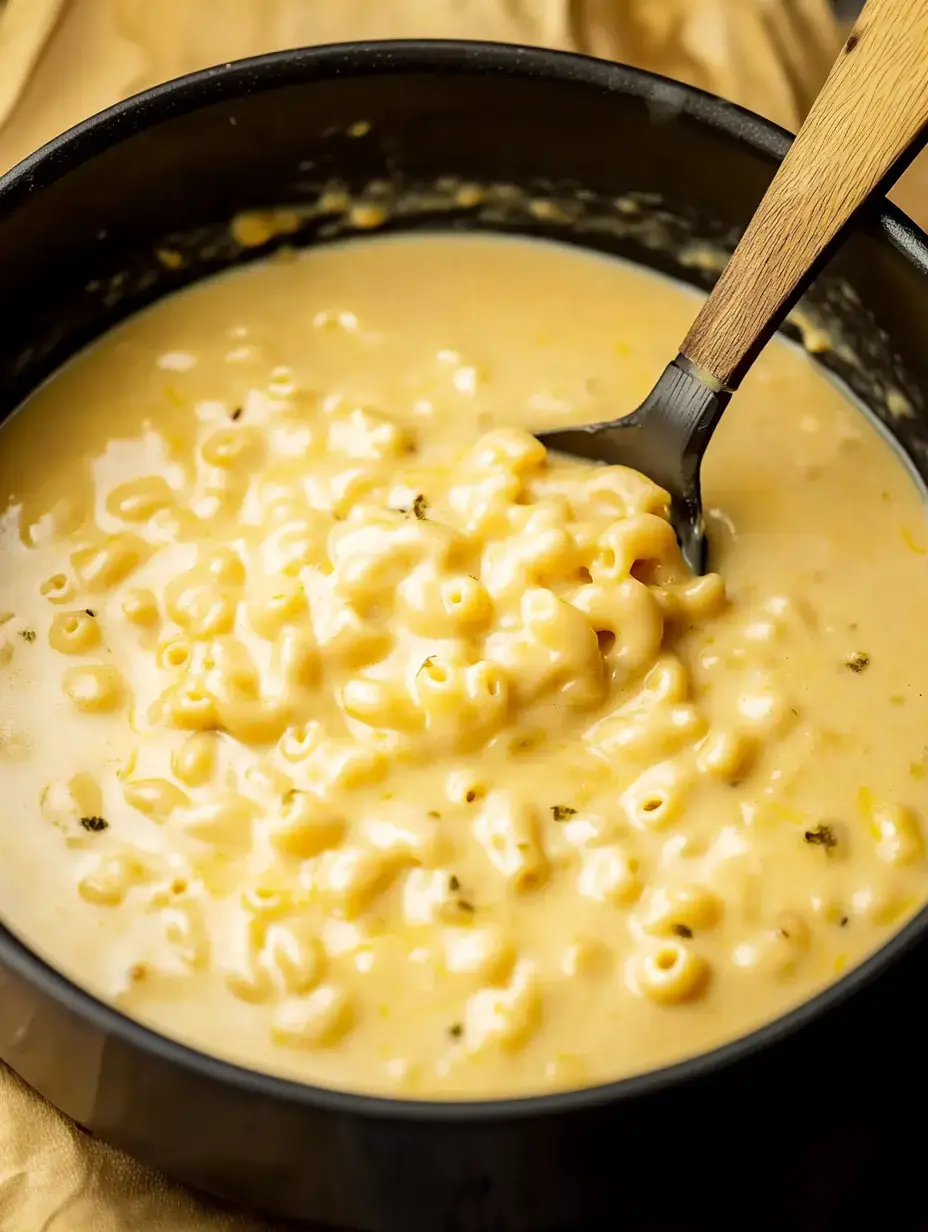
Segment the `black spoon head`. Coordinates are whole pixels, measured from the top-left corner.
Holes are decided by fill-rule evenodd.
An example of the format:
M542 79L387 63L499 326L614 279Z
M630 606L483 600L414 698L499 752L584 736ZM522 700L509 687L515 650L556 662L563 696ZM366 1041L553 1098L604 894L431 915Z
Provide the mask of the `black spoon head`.
M609 465L620 465L640 471L666 490L671 498L670 517L686 564L697 575L706 571L707 551L699 475L701 461L712 433L730 398L730 392L721 388L713 378L680 356L665 369L655 386L641 406L624 418L576 428L537 434L547 449Z

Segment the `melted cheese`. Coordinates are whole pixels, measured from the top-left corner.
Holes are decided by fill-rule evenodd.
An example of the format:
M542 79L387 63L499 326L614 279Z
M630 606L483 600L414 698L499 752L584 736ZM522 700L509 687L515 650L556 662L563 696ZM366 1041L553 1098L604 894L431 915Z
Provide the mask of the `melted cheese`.
M729 410L708 455L704 481L716 575L694 580L680 562L661 491L636 473L546 457L528 430L596 420L637 404L695 314L696 297L637 268L514 238L436 237L359 241L249 268L184 293L124 325L60 373L3 429L0 668L0 902L7 923L70 976L128 1013L200 1048L251 1066L333 1086L435 1097L546 1091L640 1072L730 1040L808 997L876 948L923 903L928 887L921 819L928 804L924 647L915 615L928 606L928 535L920 495L890 447L798 349L774 342Z

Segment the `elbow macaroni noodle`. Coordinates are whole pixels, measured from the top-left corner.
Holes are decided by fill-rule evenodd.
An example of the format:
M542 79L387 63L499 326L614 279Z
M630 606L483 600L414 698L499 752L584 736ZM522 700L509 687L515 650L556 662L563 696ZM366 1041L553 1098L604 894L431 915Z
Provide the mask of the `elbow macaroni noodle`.
M0 751L7 794L0 906L9 923L78 980L159 1028L245 1063L325 1084L430 1096L524 1092L621 1076L713 1046L796 1004L876 946L926 898L927 706L907 673L905 605L876 605L878 591L928 599L913 541L928 543L917 494L884 445L800 355L774 343L723 425L705 477L716 572L694 579L684 567L667 515L667 495L639 473L548 456L529 428L597 419L647 387L652 368L693 310L686 295L633 269L514 240L435 237L347 246L252 268L153 309L59 374L4 431L4 651L0 664ZM879 542L879 585L857 560L860 542ZM156 358L171 351L188 357L167 373Z

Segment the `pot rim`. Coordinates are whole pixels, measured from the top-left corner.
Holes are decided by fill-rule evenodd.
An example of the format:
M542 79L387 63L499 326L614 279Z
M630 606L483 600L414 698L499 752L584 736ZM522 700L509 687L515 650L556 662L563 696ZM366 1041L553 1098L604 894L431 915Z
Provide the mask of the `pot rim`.
M455 70L466 75L501 75L525 79L542 78L658 102L779 162L793 139L786 130L735 104L683 83L626 65L572 53L508 44L462 40L386 40L343 43L297 48L226 63L171 80L122 101L67 130L24 159L0 179L0 212L8 212L101 152L171 118L250 94L346 75L382 75ZM781 1016L710 1050L650 1071L580 1089L482 1100L413 1099L326 1088L263 1072L208 1054L132 1019L76 983L22 941L0 920L0 969L8 967L81 1020L147 1054L191 1072L196 1077L288 1103L385 1120L449 1123L509 1120L592 1109L616 1101L633 1101L716 1075L785 1040L825 1014L833 1013L928 934L928 903L898 933L851 971ZM883 240L928 275L928 236L892 203L884 200L870 216Z

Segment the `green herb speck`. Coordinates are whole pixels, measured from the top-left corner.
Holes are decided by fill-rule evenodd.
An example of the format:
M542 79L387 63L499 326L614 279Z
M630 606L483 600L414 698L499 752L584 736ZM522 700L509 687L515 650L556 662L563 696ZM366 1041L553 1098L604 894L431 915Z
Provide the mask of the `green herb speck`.
M564 805L556 805L551 807L551 812L554 820L559 822L564 821L576 814L577 810L572 807Z
M80 823L83 828L89 832L97 833L106 830L109 824L105 819L99 816L86 816L80 818Z
M813 829L805 831L804 836L805 842L811 845L816 845L821 846L827 849L832 849L837 846L838 840L833 828L825 824L820 824Z
M856 674L862 673L870 664L870 657L865 653L857 651L846 656L844 660L844 664L848 669Z

